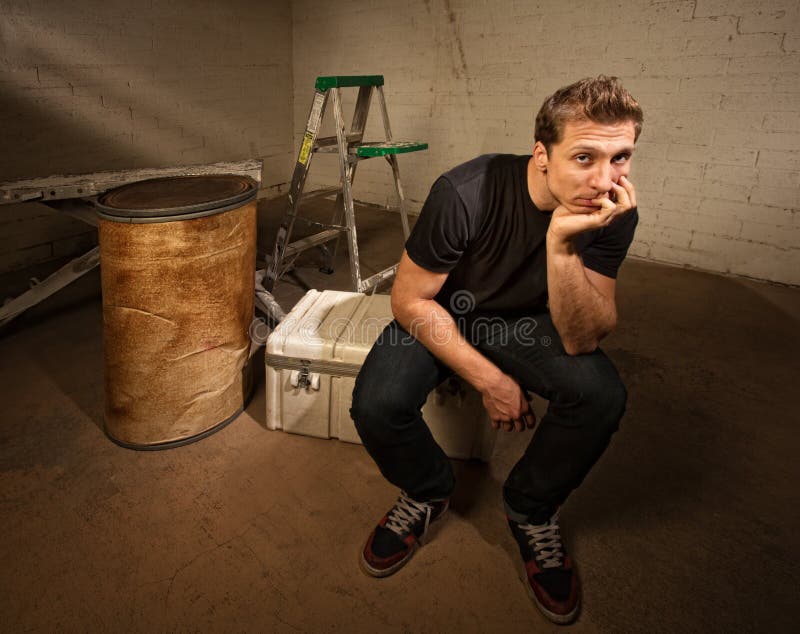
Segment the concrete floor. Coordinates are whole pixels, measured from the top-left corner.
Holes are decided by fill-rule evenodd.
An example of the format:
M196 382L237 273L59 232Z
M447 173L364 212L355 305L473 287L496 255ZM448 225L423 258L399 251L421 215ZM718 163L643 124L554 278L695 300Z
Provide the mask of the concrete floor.
M534 609L518 576L518 556L506 528L500 501L501 481L530 438L526 435L501 435L490 463L457 462L459 484L451 513L434 540L402 572L383 580L368 579L357 567L357 554L374 522L387 510L396 495L360 446L266 431L263 369L257 373L257 390L246 410L233 424L201 442L165 452L137 452L117 447L103 436L100 276L95 272L0 332L0 498L4 537L0 546L0 611L3 631L517 632L557 630ZM800 438L796 405L800 290L629 260L618 281L620 328L603 344L628 384L631 397L626 417L608 452L563 509L564 527L584 583L584 607L574 632L790 632L798 629L800 504L798 497ZM373 271L397 257L402 244L399 231L386 232L384 213L360 212L362 260ZM306 268L279 286L277 297L287 309L310 287L348 288L348 268L342 264L331 278ZM274 227L267 222L261 234L268 245Z

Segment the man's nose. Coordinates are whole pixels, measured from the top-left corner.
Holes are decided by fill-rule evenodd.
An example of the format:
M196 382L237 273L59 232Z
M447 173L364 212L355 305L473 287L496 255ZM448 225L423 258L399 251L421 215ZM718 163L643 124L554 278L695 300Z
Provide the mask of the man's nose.
M593 172L591 186L598 192L602 193L610 191L613 183L611 166L606 164L598 164Z

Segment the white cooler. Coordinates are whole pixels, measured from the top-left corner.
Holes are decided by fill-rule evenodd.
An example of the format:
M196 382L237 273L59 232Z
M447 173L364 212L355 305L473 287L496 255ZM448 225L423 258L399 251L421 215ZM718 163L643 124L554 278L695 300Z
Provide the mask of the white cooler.
M366 295L350 292L310 290L271 333L266 343L266 376L267 428L322 438L332 438L355 443L361 442L349 413L355 378L375 340L392 318L390 297L386 295ZM434 437L449 457L489 459L493 450L497 431L492 429L479 393L463 380L454 377L432 392L421 411Z

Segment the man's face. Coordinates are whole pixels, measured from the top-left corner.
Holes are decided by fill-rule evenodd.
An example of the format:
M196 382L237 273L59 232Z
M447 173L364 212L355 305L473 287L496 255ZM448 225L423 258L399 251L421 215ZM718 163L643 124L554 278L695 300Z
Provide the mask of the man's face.
M604 124L580 120L566 122L562 140L552 146L549 154L542 158L546 165L546 182L552 196L572 213L587 213L597 210L599 206L592 204L591 199L609 196L612 182L617 184L621 176L629 176L630 162L634 146L635 132L634 123L630 121L614 124Z

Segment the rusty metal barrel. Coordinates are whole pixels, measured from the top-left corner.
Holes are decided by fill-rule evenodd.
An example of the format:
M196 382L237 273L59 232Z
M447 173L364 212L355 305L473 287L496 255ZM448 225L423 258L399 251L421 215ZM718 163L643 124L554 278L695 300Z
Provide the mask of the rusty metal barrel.
M202 439L230 422L242 411L252 388L249 330L254 316L254 282L256 251L256 182L239 175L205 175L154 179L129 184L107 192L98 200L99 232L104 335L105 431L114 442L133 449L163 449Z

